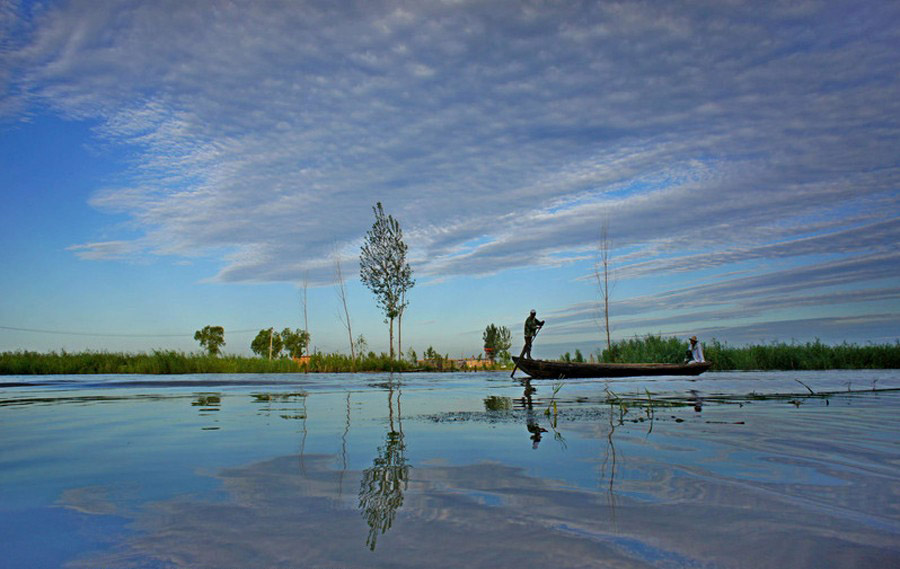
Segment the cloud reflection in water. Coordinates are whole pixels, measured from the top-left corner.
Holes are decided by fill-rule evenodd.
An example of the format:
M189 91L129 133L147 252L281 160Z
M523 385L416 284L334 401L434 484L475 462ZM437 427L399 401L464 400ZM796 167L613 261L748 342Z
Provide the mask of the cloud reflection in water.
M855 523L820 510L814 514L801 502L758 488L679 469L649 468L649 478L634 485L656 499L633 498L627 485L612 504L604 487L594 491L528 475L524 469L488 462L462 466L418 466L404 482L399 507L391 512L391 530L378 536L378 548L371 547L372 531L387 529L382 526L369 527L356 506L350 485L364 479L362 473L343 473L334 469L335 456L306 456L303 471L294 455L223 470L219 475L228 499L219 503L188 495L155 503L136 514L134 528L140 530L115 553L84 559L81 566L132 567L151 559L181 567L201 568L276 567L499 567L748 567L777 563L799 567L829 567L852 559L856 566L876 566L898 555L890 541L891 527L881 533L861 532Z

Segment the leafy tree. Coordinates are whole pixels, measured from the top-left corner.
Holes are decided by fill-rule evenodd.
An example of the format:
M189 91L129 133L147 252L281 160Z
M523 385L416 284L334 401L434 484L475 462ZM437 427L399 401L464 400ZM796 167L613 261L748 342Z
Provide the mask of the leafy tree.
M492 362L498 357L505 362L509 357L508 351L511 346L511 332L507 327L503 326L498 327L494 324L490 324L486 328L483 334L484 348Z
M365 237L360 256L360 279L373 293L389 324L390 358L394 359L394 320L401 315L407 304L406 292L414 286L415 282L412 278L412 270L406 259L407 249L399 223L390 215L385 214L382 205L379 201L373 209L375 216L375 222Z
M207 325L202 329L195 332L194 339L198 341L202 347L208 351L209 355L214 356L219 355L221 347L225 345L224 334L224 328L221 326L211 326Z
M355 347L355 353L360 355L360 357L368 351L369 347L364 335L360 334L357 338L354 343Z
M577 363L584 363L585 361L584 357L580 349L576 349L573 361Z
M281 333L281 339L283 343L284 350L287 351L288 355L293 358L301 358L308 347L310 339L310 335L308 331L300 329L292 330L286 327Z
M261 330L251 343L251 350L261 357L270 357L270 346L271 348L271 356L278 357L281 352L283 347L282 336L271 328Z

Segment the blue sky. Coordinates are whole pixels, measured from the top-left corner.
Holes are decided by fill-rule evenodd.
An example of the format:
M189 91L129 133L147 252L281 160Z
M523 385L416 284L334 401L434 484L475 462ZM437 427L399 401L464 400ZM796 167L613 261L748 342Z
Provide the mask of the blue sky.
M522 321L533 306L548 322L534 354L553 357L568 349L595 350L601 343L595 270L601 225L608 223L613 273L611 316L614 339L649 333L710 336L736 344L784 339L891 343L900 337L900 5L895 2L335 2L0 1L0 264L0 350L194 350L193 332L207 324L225 326L228 353L247 353L255 329L304 326L300 299L306 282L309 329L318 350L347 351L334 282L336 257L343 263L354 335L363 334L373 349L387 350L387 330L369 292L358 281L357 255L377 200L402 223L417 281L404 322L404 345L421 351L430 345L454 356L478 353L487 323L510 326L518 350Z

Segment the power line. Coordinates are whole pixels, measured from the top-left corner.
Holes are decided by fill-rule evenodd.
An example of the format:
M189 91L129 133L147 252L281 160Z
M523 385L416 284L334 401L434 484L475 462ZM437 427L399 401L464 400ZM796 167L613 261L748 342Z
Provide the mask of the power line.
M99 337L132 337L136 338L159 337L186 337L193 338L194 334L177 333L173 334L155 334L113 333L51 330L4 326L0 326L0 329L13 331L59 335ZM258 332L261 328L254 329L232 330L226 330L226 332L232 334Z

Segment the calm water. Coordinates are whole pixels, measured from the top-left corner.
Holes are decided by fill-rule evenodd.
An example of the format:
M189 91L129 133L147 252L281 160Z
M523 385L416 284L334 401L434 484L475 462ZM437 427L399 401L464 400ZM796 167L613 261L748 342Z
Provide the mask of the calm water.
M709 373L696 379L654 378L609 381L521 382L504 373L438 374L115 376L0 377L0 567L169 568L260 568L483 567L487 568L652 567L900 567L900 371L871 372Z

